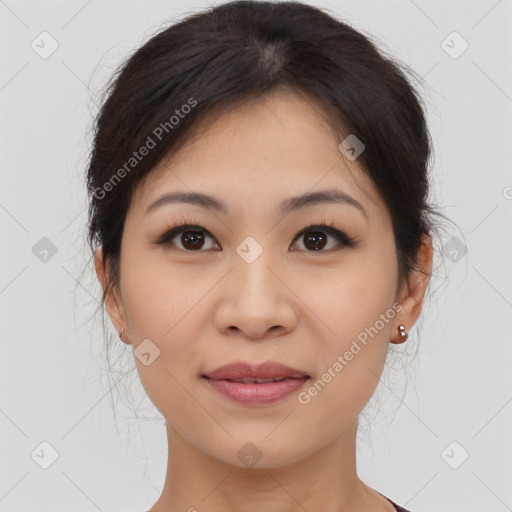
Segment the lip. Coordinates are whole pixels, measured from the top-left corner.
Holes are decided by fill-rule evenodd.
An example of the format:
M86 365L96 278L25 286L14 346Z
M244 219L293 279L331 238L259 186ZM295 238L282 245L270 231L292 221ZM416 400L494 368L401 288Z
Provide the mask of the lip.
M238 403L247 406L255 406L271 404L284 398L300 388L311 378L304 372L272 361L259 364L254 364L239 362L228 364L201 376L214 390ZM243 379L246 378L259 378L264 379L273 378L284 379L279 381L263 383L253 382L248 383L240 382L235 382L231 379Z
M309 377L309 375L303 371L296 369L290 367L274 361L268 361L258 364L254 364L243 362L236 362L225 365L203 375L203 376L213 380L230 380L244 378L290 378L301 379L305 377Z

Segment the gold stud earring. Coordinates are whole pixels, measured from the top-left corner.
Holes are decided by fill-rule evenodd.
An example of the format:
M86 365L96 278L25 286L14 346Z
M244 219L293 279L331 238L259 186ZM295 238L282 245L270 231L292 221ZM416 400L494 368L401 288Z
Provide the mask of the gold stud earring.
M128 341L125 337L125 332L126 332L124 328L123 327L119 333L119 337L122 341L126 343Z

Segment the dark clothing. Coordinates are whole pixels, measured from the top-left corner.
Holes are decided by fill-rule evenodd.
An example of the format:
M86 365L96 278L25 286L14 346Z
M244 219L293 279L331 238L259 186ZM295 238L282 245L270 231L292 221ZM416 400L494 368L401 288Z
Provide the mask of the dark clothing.
M392 501L392 500L387 497L383 495L389 502L393 503L392 504L395 508L397 512L411 512L407 510L398 505Z
M381 495L385 498L394 506L397 512L411 512L407 510L394 503L393 501L386 497L387 496ZM148 512L150 512L149 510Z

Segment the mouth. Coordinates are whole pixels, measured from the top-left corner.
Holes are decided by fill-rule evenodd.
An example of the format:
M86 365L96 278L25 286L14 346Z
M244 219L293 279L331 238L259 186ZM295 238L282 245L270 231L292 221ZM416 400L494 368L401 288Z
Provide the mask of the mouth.
M305 377L311 377L304 371L290 367L274 361L268 361L260 364L255 363L235 362L222 366L210 372L202 374L202 376L213 380L227 380L244 382L246 378L245 383L254 382L263 383L288 379L301 379ZM249 381L246 379L254 379Z
M210 388L233 401L246 406L259 406L274 403L290 395L294 392L299 390L310 378L305 376L302 378L271 378L257 379L251 378L237 379L233 380L229 379L213 379L206 377L203 378L210 386Z
M286 397L303 386L311 377L303 371L288 367L276 362L269 362L258 365L247 363L234 363L226 365L206 374L202 374L201 378L209 384L210 388L236 402L246 406L257 406L274 403Z
M287 379L297 378L291 377L279 376L281 377L271 377L267 378L259 377L253 378L255 377L247 377L235 379L211 379L214 380L226 380L232 382L245 383L243 384L253 383L264 384L274 382L280 382ZM204 376L208 379L209 377Z

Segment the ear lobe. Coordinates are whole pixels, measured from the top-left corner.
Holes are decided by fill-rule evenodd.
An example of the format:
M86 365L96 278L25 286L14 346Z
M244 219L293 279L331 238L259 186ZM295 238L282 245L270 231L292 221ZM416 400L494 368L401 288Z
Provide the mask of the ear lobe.
M105 298L105 306L112 323L118 333L120 332L123 327L127 325L121 299L118 301L115 295L116 289L111 289ZM108 271L105 264L102 246L99 246L95 252L94 259L96 273L104 294L106 291ZM123 339L124 343L129 343L124 339Z
M422 244L418 252L418 268L412 271L408 281L408 290L405 294L405 296L400 302L402 309L396 319L396 325L393 326L394 332L398 333L398 325L404 325L406 332L410 330L416 322L421 312L426 292L430 279L432 267L433 255L433 249L431 237L425 234L422 238ZM394 343L402 343L399 334L397 339L390 342Z

